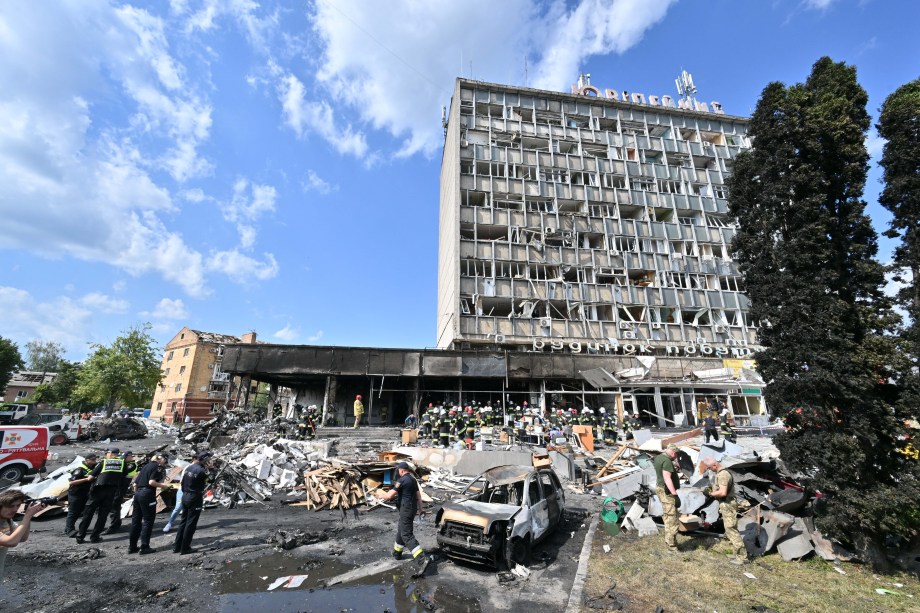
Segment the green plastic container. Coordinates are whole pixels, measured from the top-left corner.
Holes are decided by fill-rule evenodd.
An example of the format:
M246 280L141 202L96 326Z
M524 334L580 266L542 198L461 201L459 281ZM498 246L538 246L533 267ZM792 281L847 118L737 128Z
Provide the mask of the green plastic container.
M601 514L602 525L606 533L612 536L618 534L620 530L619 521L625 514L625 510L622 502L612 497L607 497L603 502Z

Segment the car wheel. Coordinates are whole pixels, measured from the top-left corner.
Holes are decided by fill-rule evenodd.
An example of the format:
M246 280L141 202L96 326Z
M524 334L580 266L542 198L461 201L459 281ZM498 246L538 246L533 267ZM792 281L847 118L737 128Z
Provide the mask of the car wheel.
M24 475L24 470L22 466L16 465L6 467L0 470L0 481L8 481L17 483L20 482Z
M512 553L511 557L512 561L519 565L526 566L530 564L531 550L531 539L529 535L525 537L515 539L512 543Z
M66 443L68 439L67 439L66 435L62 434L57 434L52 437L50 441L52 445L62 445Z

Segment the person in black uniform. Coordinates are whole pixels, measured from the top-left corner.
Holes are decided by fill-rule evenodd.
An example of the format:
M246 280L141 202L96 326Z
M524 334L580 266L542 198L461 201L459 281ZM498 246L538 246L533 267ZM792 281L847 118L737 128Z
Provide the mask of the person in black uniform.
M191 544L203 506L203 499L211 463L211 454L207 452L199 452L191 465L186 469L181 483L182 493L182 506L180 523L177 532L173 552L183 555L194 553Z
M393 489L380 496L385 500L391 500L395 499L399 514L398 529L393 554L394 559L401 559L404 549L409 548L414 560L420 565L420 574L428 563L422 548L414 536L414 522L416 515L423 515L423 506L420 489L416 480L410 472L410 464L401 461L397 466L399 477Z
M154 522L157 504L156 498L157 494L156 489L168 486L165 482L167 457L162 454L157 454L137 473L136 488L132 504L132 518L128 554L136 553L147 554L156 551L150 547L150 540ZM137 547L140 540L140 548Z
M137 463L132 452L127 451L123 454L123 458L126 463L127 469L125 477L117 487L113 499L110 515L109 528L104 531L105 535L117 533L121 529L122 511L122 504L127 493L138 472Z
M96 464L91 474L94 482L89 495L89 500L82 517L78 530L76 542L80 544L85 543L85 536L94 515L98 515L90 540L93 544L101 541L101 537L115 494L116 489L125 477L129 468L123 457L118 457L119 448L108 448L104 459Z
M69 478L68 501L68 510L64 532L69 537L77 536L76 523L82 514L87 502L94 478L90 475L97 462L97 454L92 453L86 455L81 466L72 471Z

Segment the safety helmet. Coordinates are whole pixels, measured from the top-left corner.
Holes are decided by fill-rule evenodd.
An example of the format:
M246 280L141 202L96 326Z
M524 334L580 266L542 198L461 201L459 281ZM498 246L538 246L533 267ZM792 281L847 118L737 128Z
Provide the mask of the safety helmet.
M456 411L455 409L451 409L449 412L449 415L452 416L456 415Z
M599 410L599 411L601 414L605 414L606 413L606 409L604 407L600 407Z
M439 412L439 415L443 415L442 416L447 414L447 410L443 408L441 408Z
M363 397L359 394L360 395L356 395L356 400L361 400L362 398Z
M472 414L473 412L473 408L468 406L466 409L466 413L468 414Z
M573 408L571 408L570 411L573 414L577 414L577 409Z
M433 403L429 403L428 407L431 408L433 407Z
M639 413L634 411L633 416L637 418L639 417Z
M555 412L559 415L561 415L563 414L563 410L561 409L559 409Z
M582 410L582 414L584 415L591 414L592 412L589 408L585 408Z

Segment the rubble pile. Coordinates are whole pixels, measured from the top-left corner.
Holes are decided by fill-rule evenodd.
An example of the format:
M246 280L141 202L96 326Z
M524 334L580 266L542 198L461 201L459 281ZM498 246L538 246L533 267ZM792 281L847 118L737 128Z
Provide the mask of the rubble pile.
M667 438L652 438L650 433L639 431L636 444L623 444L605 464L587 461L586 488L605 495L605 512L601 514L608 532L613 534L620 530L636 530L640 536L658 533L654 519L662 516L661 504L655 492L656 477L652 459L672 442L680 447L675 464L682 475L682 486L677 490L680 501L679 525L682 533L710 533L721 529L720 503L703 491L714 484L714 475L706 470L703 459L713 458L732 474L739 514L738 527L750 555L759 557L776 550L784 560L800 559L815 553L829 561L845 561L853 558L839 543L826 538L815 528L812 510L815 496L797 483L792 475L787 474L778 458L756 452L725 440L696 446L673 440L684 435Z

